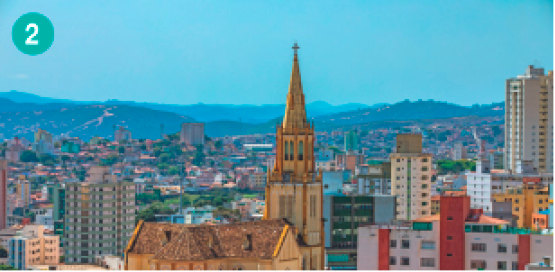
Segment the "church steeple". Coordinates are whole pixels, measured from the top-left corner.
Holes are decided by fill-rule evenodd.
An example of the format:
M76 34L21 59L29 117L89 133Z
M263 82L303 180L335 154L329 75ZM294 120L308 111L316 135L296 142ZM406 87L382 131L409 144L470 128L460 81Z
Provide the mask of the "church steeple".
M293 47L294 51L294 56L292 72L290 80L289 91L288 91L286 108L283 123L283 128L286 129L293 128L293 127L301 129L308 125L306 121L305 99L302 87L297 51L300 47L299 48L296 42Z

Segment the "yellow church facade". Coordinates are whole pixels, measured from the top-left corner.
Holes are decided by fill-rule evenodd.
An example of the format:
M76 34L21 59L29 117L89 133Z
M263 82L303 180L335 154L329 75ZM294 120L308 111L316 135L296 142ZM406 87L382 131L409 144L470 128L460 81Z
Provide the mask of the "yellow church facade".
M137 226L125 252L125 270L320 270L324 270L324 246L323 195L322 174L315 171L314 148L314 126L307 121L304 95L301 80L297 51L299 47L295 44L295 51L284 119L276 128L276 158L273 170L269 173L266 188L266 200L264 217L261 221L219 225L193 225L141 222Z

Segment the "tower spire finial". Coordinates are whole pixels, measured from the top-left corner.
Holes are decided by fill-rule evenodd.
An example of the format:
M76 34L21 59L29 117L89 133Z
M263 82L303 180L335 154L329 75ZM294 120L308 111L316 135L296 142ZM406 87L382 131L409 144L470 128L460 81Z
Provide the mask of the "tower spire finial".
M297 50L301 48L297 46L299 45L295 42L293 47L291 48L294 49L294 54L296 57L297 53Z

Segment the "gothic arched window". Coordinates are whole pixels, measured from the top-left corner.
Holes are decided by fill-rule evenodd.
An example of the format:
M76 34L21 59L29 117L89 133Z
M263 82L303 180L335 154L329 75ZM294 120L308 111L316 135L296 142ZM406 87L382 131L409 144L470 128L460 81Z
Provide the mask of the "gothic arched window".
M298 148L298 160L301 160L302 162L303 158L303 141L299 141Z
M285 141L284 149L285 151L285 157L284 155L285 160L289 160L289 141Z
M290 160L292 160L293 162L294 158L294 142L292 141L290 141Z

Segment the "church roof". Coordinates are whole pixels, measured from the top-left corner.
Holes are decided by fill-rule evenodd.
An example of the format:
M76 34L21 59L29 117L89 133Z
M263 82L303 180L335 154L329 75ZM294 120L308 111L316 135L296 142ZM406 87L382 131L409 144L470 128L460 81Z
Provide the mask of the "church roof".
M260 220L259 221L217 225L192 225L146 222L139 225L136 236L131 239L128 253L143 254L153 254L155 260L187 261L204 260L216 258L250 258L271 259L280 242L281 238L289 223L285 219ZM251 247L244 248L246 241Z
M308 125L306 120L305 99L303 91L298 60L297 51L299 48L295 42L294 51L294 56L293 65L289 88L287 97L287 101L284 119L283 120L283 128L290 128L294 127L299 128L303 128Z

